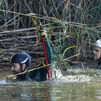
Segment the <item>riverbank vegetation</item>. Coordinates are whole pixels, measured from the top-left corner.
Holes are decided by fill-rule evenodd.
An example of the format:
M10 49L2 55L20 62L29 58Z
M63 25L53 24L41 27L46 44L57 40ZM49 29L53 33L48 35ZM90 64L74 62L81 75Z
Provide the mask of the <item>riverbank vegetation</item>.
M95 40L101 37L100 30L101 32L101 20L100 22L101 16L101 1L99 0L1 0L0 3L0 65L3 66L7 63L8 64L10 58L13 53L20 51L25 51L29 53L32 57L33 65L35 65L41 61L44 56L40 36L38 32L39 28L39 25L42 24L47 31L50 41L52 47L54 52L55 58L58 61L65 63L66 61L75 60L82 60L93 59L93 51ZM33 22L32 20L33 17Z

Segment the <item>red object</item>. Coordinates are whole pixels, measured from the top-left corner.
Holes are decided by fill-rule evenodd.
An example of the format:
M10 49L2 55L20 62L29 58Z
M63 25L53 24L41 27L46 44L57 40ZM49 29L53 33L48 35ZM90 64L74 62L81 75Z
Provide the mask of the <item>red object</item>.
M47 66L48 78L50 81L50 75L48 63L46 50L45 46L44 37L42 35L42 40L44 51L46 63ZM42 25L40 25L40 28L42 28Z
M40 25L40 29L42 29L42 25Z

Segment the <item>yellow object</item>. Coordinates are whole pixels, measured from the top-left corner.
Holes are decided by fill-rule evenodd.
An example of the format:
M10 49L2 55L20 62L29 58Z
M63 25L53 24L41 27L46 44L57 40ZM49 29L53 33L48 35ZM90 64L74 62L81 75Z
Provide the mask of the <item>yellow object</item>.
M54 17L49 17L52 19L57 21L61 21L61 20Z
M42 60L43 67L44 66L46 66L46 63L45 65L44 60Z
M38 26L36 21L37 20L32 17L32 21L34 22L36 31L37 37L36 36L36 41L38 41L38 29L39 31Z
M33 17L32 20L36 26L36 21Z
M51 24L50 23L48 24L49 30L49 40L51 40L52 28Z
M41 36L45 37L43 38L46 39L47 37L46 29L45 31L44 29L42 33L41 31Z

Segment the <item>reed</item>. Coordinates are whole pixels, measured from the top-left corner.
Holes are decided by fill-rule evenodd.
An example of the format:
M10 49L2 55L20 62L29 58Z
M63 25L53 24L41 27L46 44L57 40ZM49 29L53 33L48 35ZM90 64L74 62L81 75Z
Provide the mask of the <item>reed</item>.
M39 32L35 30L38 29L40 23L42 23L45 28L49 33L49 36L51 40L52 47L54 51L55 56L56 56L58 61L62 61L61 60L65 62L65 58L70 57L79 53L81 54L75 58L78 59L88 59L88 58L92 59L93 57L93 52L92 48L94 47L93 45L97 39L101 37L101 26L100 22L101 10L101 0L51 0L1 0L0 3L1 3L0 10L0 37L1 41L0 45L0 61L3 61L5 58L9 60L9 58L14 52L19 51L26 51L31 54L34 59L38 54L36 55L31 53L38 53L38 49L39 51L39 56L43 56L40 51L41 50L42 51L41 47L40 42L35 40L40 39L38 33ZM32 20L32 16L36 21L37 25L33 24ZM8 55L8 51L12 50L11 54ZM35 43L36 45L37 43L37 47L33 49ZM26 47L27 45L27 48L21 48L22 46ZM73 46L75 46L75 48L69 48ZM6 50L4 54L2 50ZM22 35L25 38L21 38ZM2 41L5 40L6 38L6 41Z

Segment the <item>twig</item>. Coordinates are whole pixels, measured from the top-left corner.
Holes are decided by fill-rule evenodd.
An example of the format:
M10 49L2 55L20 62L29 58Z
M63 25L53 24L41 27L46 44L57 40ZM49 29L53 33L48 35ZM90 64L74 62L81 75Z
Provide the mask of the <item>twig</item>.
M75 57L81 54L79 53L77 54L76 54L72 56L65 59L63 60L67 60Z
M9 33L16 32L27 31L35 29L34 27L30 27L32 28L27 28L16 30L6 31L0 32L1 33Z
M46 67L47 66L42 66L40 67L31 69L27 71L22 72L17 74L11 75L6 76L2 78L0 78L0 80L3 80L9 78L13 78L20 75L30 72L36 70ZM48 66L50 65L52 64L48 64Z

